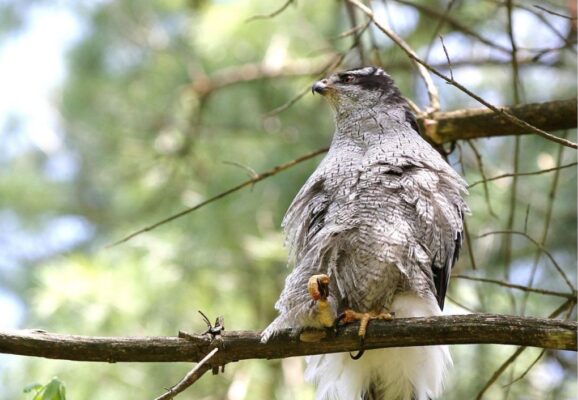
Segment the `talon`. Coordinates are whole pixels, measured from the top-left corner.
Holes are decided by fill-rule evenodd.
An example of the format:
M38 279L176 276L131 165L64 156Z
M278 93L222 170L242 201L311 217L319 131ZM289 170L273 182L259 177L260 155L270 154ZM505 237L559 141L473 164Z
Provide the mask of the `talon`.
M342 312L339 316L335 321L335 325L342 324L347 324L352 322L359 321L359 329L358 334L363 340L367 331L367 326L369 323L369 321L376 319L389 320L393 319L394 313L374 313L376 312L363 313L357 312L349 309Z
M348 309L341 313L336 320L336 324L343 323L341 324L346 324L357 321L362 319L364 314L356 312L350 309Z
M333 302L328 299L329 295L329 287L330 279L328 275L324 274L318 274L310 277L307 284L308 292L312 300L311 303L311 316L316 325L318 324L322 327L329 328L334 326L335 312L335 307Z
M357 354L353 355L350 352L350 357L354 360L361 358L364 353L364 349L363 349L367 327L370 320L380 319L383 320L389 320L393 319L393 313L377 313L373 312L367 313L361 313L348 309L341 313L335 321L333 326L336 326L341 323L343 324L350 323L356 321L360 322L358 333L360 340L360 350Z
M329 294L329 286L330 278L325 274L317 274L319 275L314 275L310 277L307 285L308 291L311 297L315 300L326 300Z

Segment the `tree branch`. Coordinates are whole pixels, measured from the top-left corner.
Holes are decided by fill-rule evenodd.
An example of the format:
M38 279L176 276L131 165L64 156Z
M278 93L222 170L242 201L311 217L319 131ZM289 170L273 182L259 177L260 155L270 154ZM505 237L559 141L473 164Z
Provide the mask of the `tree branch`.
M96 337L56 334L32 330L10 331L0 331L0 353L68 360L100 362L198 362L217 346L221 350L210 359L207 365L214 367L245 359L270 359L359 350L358 325L352 324L338 329L335 334L328 330L328 338L314 343L300 342L298 330L286 329L265 344L260 342L259 331L224 331L219 339L213 340L210 335L192 335L186 339L175 337ZM368 329L364 349L426 345L453 344L505 344L537 347L562 350L576 350L577 331L578 325L575 321L485 314L472 314L424 318L396 319L389 321L372 321Z
M436 121L435 129L427 128L432 140L439 144L459 140L507 135L529 134L534 132L507 119L487 108L478 108L434 113L431 118ZM558 100L541 103L534 103L503 107L498 108L537 128L547 131L554 131L577 128L577 114L576 116L577 98Z

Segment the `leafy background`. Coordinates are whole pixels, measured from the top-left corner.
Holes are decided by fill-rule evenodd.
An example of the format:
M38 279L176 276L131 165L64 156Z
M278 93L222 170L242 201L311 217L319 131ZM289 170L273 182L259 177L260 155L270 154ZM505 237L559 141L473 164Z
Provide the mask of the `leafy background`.
M352 26L342 2L319 1L294 3L274 18L247 21L251 16L269 13L283 3L213 0L26 2L5 0L0 5L0 85L0 233L0 328L30 328L84 335L175 335L178 330L201 331L205 327L196 310L225 317L227 329L263 329L275 316L273 305L288 272L280 224L284 211L320 158L313 159L114 248L104 247L131 232L162 219L247 179L247 167L259 172L328 144L333 127L329 108L317 97L307 95L279 113L271 111L291 101L319 77L312 66L323 65L336 51L345 53L344 68L359 65L359 54L351 48L352 36L338 37ZM455 273L499 279L526 285L535 265L535 285L560 292L567 288L548 260L522 235L494 235L478 238L481 234L505 229L512 214L513 228L543 242L574 283L576 279L576 167L546 174L520 177L514 192L512 178L488 182L488 202L483 184L472 187L468 201L474 214L467 219L473 250L464 250ZM71 399L154 398L188 371L189 364L89 364L2 355L0 359L0 399L32 398L22 390L32 383L46 384L58 375ZM575 42L576 22L534 8L532 2L518 2L513 13L514 35L520 48L520 102L538 102L576 96L576 48L563 40ZM203 377L183 398L216 399L313 399L313 389L302 381L303 360L246 361L228 366L224 375ZM446 23L441 29L457 80L497 105L515 102L510 56ZM540 349L527 349L487 392L487 399L572 399L577 391L575 353L547 351L522 379L516 381L541 353ZM561 299L512 291L499 286L454 279L449 289L448 313L483 312L547 316L561 304ZM455 364L444 399L472 399L515 349L508 346L453 346ZM393 26L421 55L448 72L445 56L435 32L438 20L404 1L371 2L378 16ZM499 1L435 1L414 1L443 13L451 2L451 17L494 43L509 48L506 7ZM362 42L372 62L383 65L397 81L403 93L423 108L428 103L424 87L402 52L376 30L365 32ZM519 171L535 171L575 162L577 153L532 135L519 138ZM199 81L249 63L259 63L274 71L302 62L307 72L231 85L203 96ZM471 143L480 154L487 178L514 171L514 137L479 139ZM483 178L471 144L460 142L449 160L471 184ZM436 79L445 111L479 106L472 99ZM571 14L572 2L550 1L539 4L560 13ZM576 142L574 130L561 134Z

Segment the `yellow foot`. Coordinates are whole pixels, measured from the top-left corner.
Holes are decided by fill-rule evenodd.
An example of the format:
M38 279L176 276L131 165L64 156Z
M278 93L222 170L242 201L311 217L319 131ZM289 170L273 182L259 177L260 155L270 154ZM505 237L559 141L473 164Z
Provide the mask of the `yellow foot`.
M336 322L344 324L350 323L356 321L360 321L360 326L358 331L358 335L360 338L360 351L355 355L350 354L350 357L355 360L359 359L365 353L363 348L367 327L370 320L390 320L394 318L392 313L378 313L374 312L364 313L357 312L350 309L347 309L339 316Z
M328 300L329 292L329 285L330 279L328 275L324 274L317 274L319 275L314 275L309 278L307 286L309 294L315 303L316 308L315 319L322 327L331 327L334 325L335 311Z
M368 324L370 320L389 320L393 319L393 315L389 313L374 313L376 312L363 313L357 312L350 309L347 309L339 316L338 321L344 324L351 323L351 322L360 321L360 325L359 329L358 334L361 338L365 337Z

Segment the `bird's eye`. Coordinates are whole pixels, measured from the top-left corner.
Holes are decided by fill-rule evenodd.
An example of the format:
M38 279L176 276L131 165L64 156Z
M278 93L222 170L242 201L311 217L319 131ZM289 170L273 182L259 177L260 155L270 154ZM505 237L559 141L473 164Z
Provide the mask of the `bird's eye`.
M344 75L341 77L341 81L344 83L352 83L355 79L356 78L352 75L346 74L348 75Z

